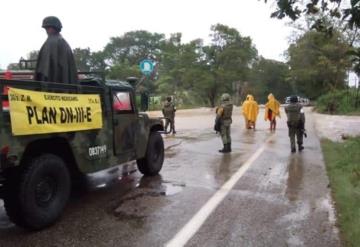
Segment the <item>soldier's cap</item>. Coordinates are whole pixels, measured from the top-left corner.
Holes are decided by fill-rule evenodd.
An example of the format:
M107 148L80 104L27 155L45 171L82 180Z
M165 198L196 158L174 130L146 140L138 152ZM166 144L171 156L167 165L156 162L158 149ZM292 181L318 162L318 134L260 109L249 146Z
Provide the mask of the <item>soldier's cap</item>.
M224 93L221 97L221 100L224 101L230 101L230 97L231 98L229 94L228 93Z
M55 16L49 16L44 18L42 24L42 28L52 27L59 32L60 32L62 28L62 24L60 20Z

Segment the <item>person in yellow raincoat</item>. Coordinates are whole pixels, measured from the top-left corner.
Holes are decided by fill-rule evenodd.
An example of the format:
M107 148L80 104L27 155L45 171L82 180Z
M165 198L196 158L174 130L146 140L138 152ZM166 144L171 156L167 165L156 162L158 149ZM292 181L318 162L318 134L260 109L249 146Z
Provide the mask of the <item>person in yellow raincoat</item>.
M259 110L259 107L253 96L249 94L246 98L242 106L242 109L245 121L245 125L247 129L251 129L252 128L255 130L256 121Z
M275 131L276 127L276 117L279 117L280 119L280 103L277 101L272 93L271 92L268 96L268 101L265 106L265 121L269 120L270 122L270 131Z

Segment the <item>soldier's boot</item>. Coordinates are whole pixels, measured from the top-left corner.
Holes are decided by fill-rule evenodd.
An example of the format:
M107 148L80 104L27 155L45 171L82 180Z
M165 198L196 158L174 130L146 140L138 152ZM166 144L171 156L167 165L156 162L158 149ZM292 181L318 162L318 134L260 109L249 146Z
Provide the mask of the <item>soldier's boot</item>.
M224 149L223 153L227 153L231 152L231 149L230 144L226 144L224 145Z
M291 145L291 153L295 153L296 152L296 148L295 145Z
M302 144L298 144L298 150L301 151L304 149L303 145Z
M226 150L226 144L224 144L223 149L218 150L219 152L224 153Z

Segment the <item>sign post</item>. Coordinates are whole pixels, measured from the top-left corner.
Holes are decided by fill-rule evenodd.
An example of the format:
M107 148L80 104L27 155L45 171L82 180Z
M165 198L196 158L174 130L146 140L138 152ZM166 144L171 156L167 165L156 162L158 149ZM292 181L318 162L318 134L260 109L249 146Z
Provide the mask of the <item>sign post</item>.
M149 76L153 73L154 69L154 63L155 65L154 61L153 61L149 59L145 59L141 61L139 67L140 65L140 69L143 75L148 76Z

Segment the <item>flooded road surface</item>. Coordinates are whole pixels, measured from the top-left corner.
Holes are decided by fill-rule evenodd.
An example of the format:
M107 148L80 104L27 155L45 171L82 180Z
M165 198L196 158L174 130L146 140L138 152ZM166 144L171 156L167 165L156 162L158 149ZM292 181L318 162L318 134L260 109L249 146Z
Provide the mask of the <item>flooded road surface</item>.
M244 129L244 120L240 116L240 108L235 108L231 132L233 153L229 154L220 154L217 149L222 148L221 139L213 132L214 114L213 109L202 109L177 111L176 124L178 134L165 136L166 154L165 162L160 175L153 177L144 177L137 171L123 177L111 186L92 191L73 195L62 217L55 225L42 231L29 233L15 226L8 221L0 200L0 246L179 246L183 244L187 246L340 246L338 231L335 225L335 214L332 204L319 141L314 129L311 115L308 111L306 126L309 137L305 141L305 151L291 155L284 112L278 123L278 130L274 133L270 133L268 123L263 121L263 110L259 114L256 131Z

